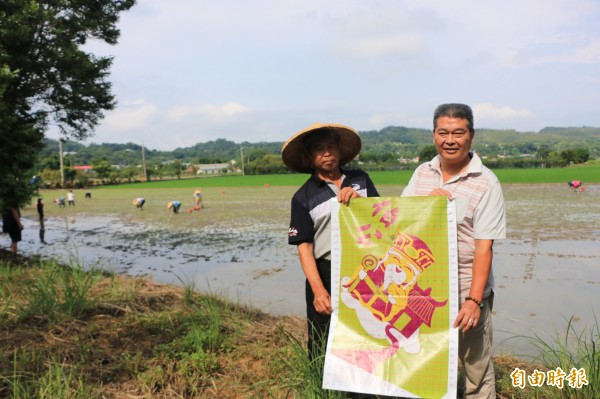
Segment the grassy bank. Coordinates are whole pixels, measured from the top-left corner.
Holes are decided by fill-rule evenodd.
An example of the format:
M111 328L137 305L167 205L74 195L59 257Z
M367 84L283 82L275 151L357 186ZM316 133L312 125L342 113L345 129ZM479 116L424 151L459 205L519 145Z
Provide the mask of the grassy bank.
M292 318L274 318L239 305L222 302L217 296L196 294L190 289L155 284L150 280L83 271L78 268L66 268L53 263L40 264L30 261L28 265L9 266L6 261L0 264L0 357L0 398L227 398L268 397L281 390L278 386L282 380L272 377L286 375L284 359L289 357L286 331L302 334L302 321Z
M147 279L113 275L24 258L13 258L4 251L0 253L0 398L344 398L340 392L323 392L318 388L321 364L308 364L304 348L305 324L302 318L272 317L239 304L228 303L217 296L197 293L189 287L176 287L157 284ZM565 338L565 345L550 345L543 349L550 357L541 359L538 366L507 357L495 358L499 398L598 398L599 379L598 330L592 333L593 350L581 334L574 350L571 340ZM559 366L565 369L585 367L589 384L577 390L544 385L540 387L514 387L510 375L517 367L529 375L536 370L552 370Z

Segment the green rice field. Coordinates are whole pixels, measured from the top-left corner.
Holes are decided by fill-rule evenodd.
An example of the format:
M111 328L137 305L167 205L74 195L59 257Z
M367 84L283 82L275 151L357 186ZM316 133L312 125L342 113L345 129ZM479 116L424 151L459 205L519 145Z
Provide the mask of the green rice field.
M192 188L197 186L206 187L252 187L269 185L274 186L300 186L307 178L307 174L275 174L273 175L226 176L204 177L187 179L158 181L111 186L115 189L132 187L139 188ZM547 184L552 183L566 183L572 180L580 180L585 183L600 183L600 163L593 163L584 165L561 168L511 169L498 169L494 170L501 183ZM406 185L412 174L413 170L403 170L401 171L373 171L368 173L376 185Z

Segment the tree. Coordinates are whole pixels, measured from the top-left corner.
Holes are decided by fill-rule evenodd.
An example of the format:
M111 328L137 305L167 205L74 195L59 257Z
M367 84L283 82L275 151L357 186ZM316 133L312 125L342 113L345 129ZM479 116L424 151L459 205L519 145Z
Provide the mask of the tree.
M576 164L581 163L585 163L589 158L589 150L586 148L577 148L575 149L570 149L560 152L560 156L564 161L564 163L568 165L568 164L572 163Z
M181 179L181 173L182 163L180 160L176 160L174 161L168 165L168 168L166 168L166 172L169 174L177 177L177 179Z
M64 175L67 187L68 186L73 186L73 182L75 178L77 175L77 171L73 169L70 167L65 167L64 170Z
M0 99L0 157L0 198L0 211L4 212L8 207L19 206L28 201L36 190L36 186L28 184L29 179L33 176L33 167L36 159L35 155L42 147L41 143L42 135L34 128L32 124L27 122L26 118L18 117L5 102ZM3 98L7 88L14 75L3 63L4 55L3 50L0 46L0 98Z
M574 150L574 163L584 163L588 161L590 157L589 149L585 148L577 148L575 149Z
M423 162L428 161L434 158L438 153L436 147L433 145L427 145L420 150L419 154L419 158L420 162Z
M38 154L42 149L44 136L48 126L52 124L66 137L78 140L88 137L103 116L103 112L112 109L115 104L110 83L107 79L112 60L110 57L97 57L82 50L88 39L103 41L112 45L116 44L120 31L115 27L120 13L129 9L135 4L135 0L3 0L0 4L0 142L3 153L0 157L0 208L26 204L36 190L25 183L29 181Z
M262 157L254 160L248 163L246 167L246 173L251 175L262 174L285 173L287 172L287 168L283 162L280 155L266 154Z
M94 165L93 169L96 173L97 175L100 179L104 179L108 178L112 171L114 170L112 166L107 163L109 162L103 161L100 162Z
M128 166L121 170L121 176L126 179L128 183L132 183L130 182L135 178L140 175L140 171L138 167L136 166Z
M61 178L60 171L58 170L54 170L46 168L40 172L41 179L42 177L43 186L48 188L52 187L55 188L61 182Z
M550 150L548 146L546 145L541 145L538 149L536 153L536 159L540 160L544 160L547 159L550 154Z

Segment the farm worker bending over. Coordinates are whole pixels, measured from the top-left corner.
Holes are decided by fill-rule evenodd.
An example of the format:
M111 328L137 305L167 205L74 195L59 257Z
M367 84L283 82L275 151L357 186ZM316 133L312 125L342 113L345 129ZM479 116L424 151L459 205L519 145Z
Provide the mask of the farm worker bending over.
M584 191L583 183L581 181L577 180L573 180L568 183L569 185L569 187L571 187L573 191Z
M133 204L138 208L142 210L145 203L145 199L140 197L133 200Z
M179 201L172 201L167 204L167 208L170 210L172 210L175 214L179 213L180 205L181 207L181 202Z

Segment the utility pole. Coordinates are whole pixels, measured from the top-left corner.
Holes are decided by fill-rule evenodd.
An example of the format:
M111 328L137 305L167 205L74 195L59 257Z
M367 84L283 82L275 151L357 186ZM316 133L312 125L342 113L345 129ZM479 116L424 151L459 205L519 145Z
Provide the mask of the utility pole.
M141 145L142 149L142 161L144 180L147 181L148 181L146 165L144 149L144 145L143 144Z
M242 171L242 175L245 176L244 161L243 148L244 147L240 146L241 163Z
M65 185L64 178L64 173L63 154L63 144L66 140L64 138L60 138L59 141L59 154L60 164L61 184L61 188L64 188L64 183Z

